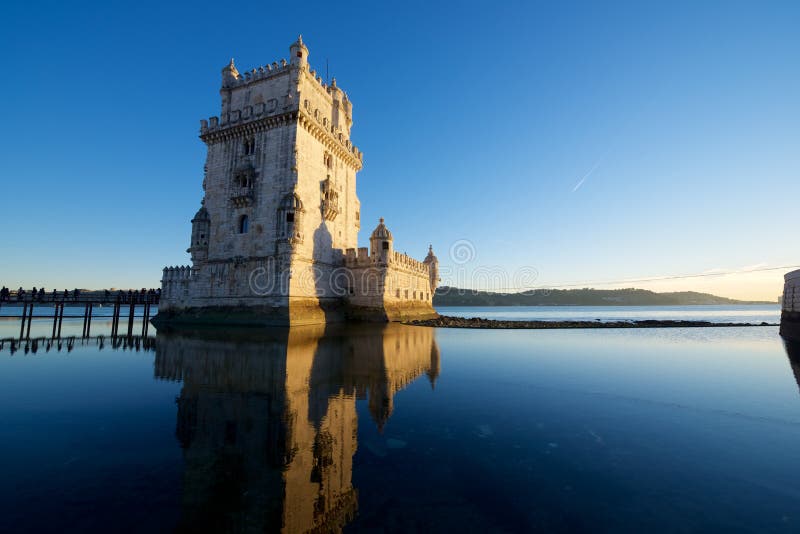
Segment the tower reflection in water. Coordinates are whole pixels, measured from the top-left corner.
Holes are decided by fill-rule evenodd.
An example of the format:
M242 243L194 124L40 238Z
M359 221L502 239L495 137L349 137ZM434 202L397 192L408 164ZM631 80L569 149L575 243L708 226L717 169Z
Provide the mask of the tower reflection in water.
M394 394L424 374L433 384L439 374L440 360L433 329L390 324L337 329L312 327L278 331L211 334L207 332L158 333L155 364L157 378L184 382L179 396L176 434L185 456L183 511L179 532L213 531L224 532L267 531L298 532L339 530L356 515L358 503L357 489L352 486L353 457L357 448L357 424L356 399L367 399L373 422L381 429L392 414Z

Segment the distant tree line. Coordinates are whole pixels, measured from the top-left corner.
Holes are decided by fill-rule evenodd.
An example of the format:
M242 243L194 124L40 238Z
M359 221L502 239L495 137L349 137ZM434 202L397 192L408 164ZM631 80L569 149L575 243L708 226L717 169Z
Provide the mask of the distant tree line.
M748 304L774 304L770 302L741 301L698 292L675 292L657 293L652 291L632 288L605 290L588 288L578 289L560 289L544 290L540 289L516 293L500 293L468 290L444 286L437 289L433 301L434 306L566 306L573 305L580 306L693 305Z

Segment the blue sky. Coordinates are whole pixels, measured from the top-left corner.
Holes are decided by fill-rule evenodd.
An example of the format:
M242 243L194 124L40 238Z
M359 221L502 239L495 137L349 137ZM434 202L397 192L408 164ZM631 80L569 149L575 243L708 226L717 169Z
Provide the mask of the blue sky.
M199 120L219 113L220 70L232 56L244 70L288 56L288 45L302 32L314 68L324 73L325 62L354 102L353 141L365 152L365 167L357 178L364 225L359 240L365 246L374 221L383 216L393 232L397 249L421 258L433 242L448 281L486 286L474 273L504 271L509 284L530 286L609 281L661 290L707 290L734 297L774 299L781 291L781 270L640 284L622 281L668 275L738 271L800 264L796 235L800 189L800 4L793 2L470 3L390 2L265 2L248 4L72 3L12 2L1 7L0 53L5 66L1 91L7 105L0 137L0 190L4 206L0 283L11 286L116 287L157 286L162 266L188 263L189 220L199 205L205 149L197 137ZM450 248L467 240L475 257L463 265L450 260Z

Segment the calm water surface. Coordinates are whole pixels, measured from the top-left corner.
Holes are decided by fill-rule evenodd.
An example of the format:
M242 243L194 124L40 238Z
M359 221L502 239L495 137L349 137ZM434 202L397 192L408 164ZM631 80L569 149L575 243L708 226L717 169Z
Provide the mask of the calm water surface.
M10 353L7 341L0 353L0 532L139 532L221 532L337 530L359 531L581 532L800 532L800 364L791 361L775 327L698 329L537 331L453 330L391 325L331 330L311 328L245 334L234 332L159 333L152 340L116 350L109 339L63 342L61 352L43 343ZM17 322L0 322L2 336L14 336ZM100 320L92 332L108 331ZM33 326L46 333L48 320ZM70 331L80 334L80 321Z

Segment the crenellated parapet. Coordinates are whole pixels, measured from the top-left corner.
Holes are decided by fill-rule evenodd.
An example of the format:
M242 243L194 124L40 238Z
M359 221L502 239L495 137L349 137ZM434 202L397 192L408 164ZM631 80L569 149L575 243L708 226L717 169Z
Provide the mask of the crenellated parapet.
M179 281L188 279L192 277L192 266L173 266L163 268L162 282Z
M415 259L406 254L394 251L386 267L393 269L400 269L420 275L429 276L430 270L429 265L421 261ZM377 260L375 256L370 256L368 247L362 247L357 249L351 248L347 249L345 253L345 266L351 268L361 268L374 266Z
M410 271L428 276L429 272L429 268L428 265L405 254L394 251L391 261L392 266L402 268Z
M265 102L245 106L241 109L233 110L220 117L216 116L211 117L207 120L201 120L201 134L217 129L252 120L258 118L277 114L279 110L278 99L273 98Z
M360 170L363 165L363 153L345 136L343 131L337 129L329 120L316 110L312 110L310 102L306 101L305 105L300 107L298 120L299 124L318 140L323 143L325 147L356 170Z
M223 77L222 88L229 89L246 86L250 84L287 74L291 71L291 65L284 59L270 63L241 73L237 70L230 68L234 64L232 59L231 64L223 70L223 75L228 70L231 74Z
M366 247L361 247L357 249L353 248L348 248L345 253L345 266L349 268L364 268L372 266L372 261L369 254L369 249Z
M237 110L229 113L224 117L211 117L207 120L200 120L200 137L204 142L211 143L251 135L258 132L280 127L296 121L297 117L297 111L282 112L270 111L268 104L260 105L246 106L244 110ZM256 113L257 108L264 111Z
M290 46L291 61L282 60L241 72L236 67L233 60L222 70L222 110L221 115L201 120L199 137L208 143L251 134L283 124L278 118L297 122L343 161L356 170L361 170L364 155L350 141L353 106L346 93L337 86L335 78L328 84L307 64L308 48L298 42Z

